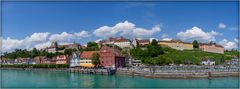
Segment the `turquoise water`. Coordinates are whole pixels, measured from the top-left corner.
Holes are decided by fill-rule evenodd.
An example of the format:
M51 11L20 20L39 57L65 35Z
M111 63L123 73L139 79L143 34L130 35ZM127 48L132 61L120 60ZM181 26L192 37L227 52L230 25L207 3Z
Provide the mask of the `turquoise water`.
M213 78L212 80L206 79L157 79L151 78L124 76L126 75L115 75L111 76L103 75L92 75L73 73L61 72L57 72L35 71L13 70L2 70L1 73L2 74L1 79L1 84L3 88L36 88L40 87L45 88L70 88L68 87L77 88L109 88L238 88L239 83L238 78L239 77L235 77Z

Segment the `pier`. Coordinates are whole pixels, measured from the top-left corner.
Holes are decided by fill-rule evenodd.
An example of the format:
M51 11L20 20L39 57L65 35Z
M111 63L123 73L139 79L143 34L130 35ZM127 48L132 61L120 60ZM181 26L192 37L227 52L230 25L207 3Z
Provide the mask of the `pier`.
M116 70L110 69L90 69L76 68L71 68L70 67L69 72L73 73L77 73L88 74L96 74L109 75L114 75L116 72Z

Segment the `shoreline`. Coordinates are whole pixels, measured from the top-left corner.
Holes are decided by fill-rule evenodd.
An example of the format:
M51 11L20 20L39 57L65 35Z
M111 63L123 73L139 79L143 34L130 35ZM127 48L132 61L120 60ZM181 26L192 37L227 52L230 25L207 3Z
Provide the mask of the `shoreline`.
M239 75L240 77L239 72L213 72L211 73L211 77L208 77L210 76L206 73L193 73L189 72L181 73L153 73L155 74L151 73L140 73L128 71L117 71L116 75L117 74L124 75L134 76L132 77L137 76L139 76L149 78L165 78L170 79L174 78L177 79L175 78L179 79L194 78L211 78L226 77L239 77Z
M174 77L174 79L178 78L176 79L197 78L210 78L227 77L238 77L240 76L240 72L211 72L211 76L209 76L209 74L205 72L206 73L195 73L191 72L179 73L146 73L136 72L123 70L119 70L114 74L119 75L126 75L134 77L137 76L149 78L158 78L173 79ZM71 69L69 68L48 68L50 69L42 68L0 68L2 70L20 70L37 71L43 71L64 72L71 72ZM100 71L95 69L94 73L85 72L87 71L85 70L81 71L83 72L77 71L79 72L73 72L73 73L90 74L105 75L109 75L108 73Z

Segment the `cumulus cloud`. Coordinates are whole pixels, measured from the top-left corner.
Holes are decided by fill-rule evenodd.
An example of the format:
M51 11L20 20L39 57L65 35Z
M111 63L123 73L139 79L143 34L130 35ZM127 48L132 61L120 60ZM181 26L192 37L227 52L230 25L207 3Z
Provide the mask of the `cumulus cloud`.
M194 40L192 39L197 40L198 40L202 42L216 41L215 40L215 36L218 35L222 35L219 33L214 31L208 32L204 32L201 28L197 27L194 26L193 28L189 29L188 28L185 32L181 32L177 33L177 37L178 37L182 40L186 40L190 39Z
M2 41L2 45L3 51L6 50L11 50L12 48L16 48L22 46L23 44L23 42L24 40L11 39L9 36L7 39L3 39Z
M104 38L106 38L118 35L123 36L130 36L138 38L143 38L152 36L153 34L161 31L160 26L161 25L157 25L153 27L151 28L153 29L148 29L136 27L135 24L132 23L127 21L123 21L125 22L120 22L116 24L116 25L112 27L108 26L103 26L97 29L93 32L96 36Z
M65 41L71 39L73 39L74 36L73 35L66 32L62 32L61 34L54 34L50 36L49 40L52 41Z
M87 31L81 31L81 32L70 34L72 33L63 32L60 34L52 34L49 38L50 41L69 41L73 39L81 39L87 37L91 36L90 35Z
M173 39L171 38L164 38L161 40L165 41L169 41Z
M234 40L237 44L239 41L239 39L235 38Z
M77 32L72 34L65 32L60 33L62 34L51 34L47 32L33 33L32 35L28 36L23 39L13 39L9 37L5 38L7 39L1 38L2 40L2 49L0 50L5 51L11 51L17 48L26 49L30 50L31 49L34 47L38 49L46 48L46 47L50 46L52 41L61 41L58 43L64 43L65 41L69 41L75 39L79 39L87 37L91 36L90 35L87 31L80 31L82 32Z
M218 26L218 28L223 29L227 27L224 23L219 23Z
M224 48L229 50L234 48L235 50L237 47L237 43L232 41L228 41L227 39L224 39L220 41L219 40L218 44L222 45Z
M26 38L27 40L33 42L37 42L46 41L48 36L49 36L50 33L46 32L42 32L44 33L34 33L29 37Z
M46 42L37 44L34 46L36 49L43 49L50 46L51 44L51 42L49 41Z
M74 33L74 35L75 37L80 38L89 37L90 36L89 32L85 31L80 31L82 32Z

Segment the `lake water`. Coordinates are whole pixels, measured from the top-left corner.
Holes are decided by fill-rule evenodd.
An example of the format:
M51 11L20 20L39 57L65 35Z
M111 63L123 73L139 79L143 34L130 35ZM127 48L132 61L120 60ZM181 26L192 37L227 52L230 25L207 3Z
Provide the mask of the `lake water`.
M80 74L76 73L60 72L56 72L36 71L14 70L1 70L1 87L4 88L40 88L38 87L45 88L98 88L238 88L239 86L239 78L237 77L232 77L214 78L210 80L205 78L199 79L160 79L154 78L134 77L123 75L114 75L110 76L106 75L96 75Z

